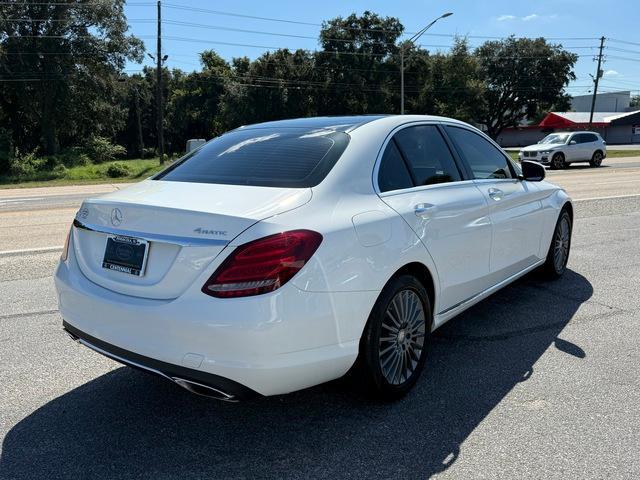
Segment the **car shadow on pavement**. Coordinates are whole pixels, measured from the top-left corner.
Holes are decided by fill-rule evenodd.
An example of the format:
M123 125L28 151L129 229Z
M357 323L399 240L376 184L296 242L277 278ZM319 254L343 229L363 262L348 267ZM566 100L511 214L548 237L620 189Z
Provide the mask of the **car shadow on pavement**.
M587 279L569 269L563 278L549 284L529 275L452 320L435 333L425 374L411 393L403 400L388 404L372 402L342 380L292 394L230 405L193 395L168 382L126 367L118 368L47 403L13 427L4 440L0 461L0 478L98 478L358 478L371 477L426 478L451 466L458 457L460 445L519 382L527 381L533 374L533 365L548 348L556 348L579 359L586 353L578 346L556 337L594 291Z

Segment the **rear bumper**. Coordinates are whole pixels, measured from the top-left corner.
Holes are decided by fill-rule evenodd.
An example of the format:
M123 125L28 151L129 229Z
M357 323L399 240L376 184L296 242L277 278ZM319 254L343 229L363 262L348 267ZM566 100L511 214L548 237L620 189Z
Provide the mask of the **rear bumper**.
M195 393L225 401L234 402L240 400L244 400L259 396L257 392L229 379L208 373L160 361L131 352L105 342L79 330L63 320L63 328L72 338L87 347L114 360L137 369L161 376Z
M359 333L346 336L343 332L361 332L377 296L377 292L325 293L301 291L291 283L270 294L236 299L216 299L203 294L198 286L206 280L206 273L178 298L171 300L153 300L122 295L95 284L81 274L71 248L68 260L59 265L55 278L60 310L66 329L89 347L99 347L100 352L118 361L162 374L166 377L175 377L230 391L237 397L253 392L263 395L283 394L329 381L344 375L354 363L358 353Z

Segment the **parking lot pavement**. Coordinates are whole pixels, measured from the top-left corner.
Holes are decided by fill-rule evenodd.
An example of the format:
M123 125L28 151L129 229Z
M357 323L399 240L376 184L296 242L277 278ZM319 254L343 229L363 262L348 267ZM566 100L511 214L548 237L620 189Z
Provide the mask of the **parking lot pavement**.
M345 382L336 382L293 394L236 404L221 403L191 394L166 381L117 364L74 343L63 334L52 283L57 252L0 256L0 475L2 479L108 478L509 478L640 478L640 327L640 197L577 202L573 245L567 275L551 284L529 275L444 325L434 336L425 375L407 398L392 404L372 403Z

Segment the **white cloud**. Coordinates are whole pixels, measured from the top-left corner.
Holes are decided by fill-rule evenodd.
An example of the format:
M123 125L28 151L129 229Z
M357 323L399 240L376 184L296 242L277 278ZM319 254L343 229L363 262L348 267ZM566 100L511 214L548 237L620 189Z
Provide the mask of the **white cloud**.
M615 70L608 70L604 72L604 76L615 76L619 75L619 72Z
M527 22L539 20L554 20L558 18L558 14L541 15L534 13L528 15L520 17L514 15L508 14L501 15L496 18L498 22L508 21L512 21L517 20Z

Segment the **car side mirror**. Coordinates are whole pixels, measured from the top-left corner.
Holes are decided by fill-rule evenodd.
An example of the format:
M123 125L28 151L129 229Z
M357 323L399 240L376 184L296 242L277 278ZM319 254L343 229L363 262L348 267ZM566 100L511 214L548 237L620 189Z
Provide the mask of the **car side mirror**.
M573 145L577 144L577 141L575 140L571 140L569 143L569 145Z
M525 160L521 162L522 174L521 179L534 182L538 182L544 180L546 172L544 167L540 164L532 161Z

